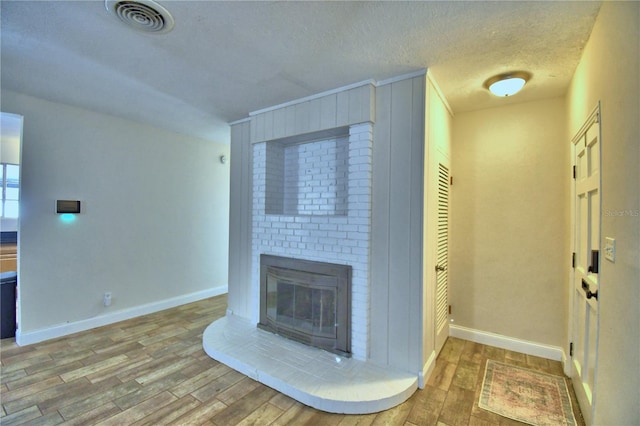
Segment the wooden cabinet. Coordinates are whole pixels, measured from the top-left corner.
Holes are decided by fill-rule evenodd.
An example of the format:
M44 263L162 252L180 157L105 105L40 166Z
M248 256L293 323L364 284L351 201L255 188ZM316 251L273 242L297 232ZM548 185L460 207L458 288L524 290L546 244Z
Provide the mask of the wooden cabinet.
M6 244L0 244L0 272L17 271L17 244L13 243Z

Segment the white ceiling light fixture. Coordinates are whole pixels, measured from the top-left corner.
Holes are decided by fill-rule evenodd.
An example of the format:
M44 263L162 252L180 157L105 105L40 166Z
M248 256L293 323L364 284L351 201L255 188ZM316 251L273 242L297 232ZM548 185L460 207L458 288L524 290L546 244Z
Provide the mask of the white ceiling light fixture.
M125 24L139 31L157 34L167 33L173 29L174 25L174 20L171 14L164 7L152 0L105 0L105 8L110 12L117 16L118 19Z
M484 82L483 86L496 96L503 97L511 96L517 93L521 90L531 77L530 73L523 71L516 71L514 72L504 73L491 77Z

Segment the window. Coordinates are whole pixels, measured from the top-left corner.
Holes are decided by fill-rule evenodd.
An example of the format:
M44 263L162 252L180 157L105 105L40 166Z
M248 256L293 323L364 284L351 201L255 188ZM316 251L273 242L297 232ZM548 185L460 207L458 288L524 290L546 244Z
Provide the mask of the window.
M18 218L19 212L19 165L11 164L2 164L2 174L1 178L2 194L2 206L1 216L4 218Z

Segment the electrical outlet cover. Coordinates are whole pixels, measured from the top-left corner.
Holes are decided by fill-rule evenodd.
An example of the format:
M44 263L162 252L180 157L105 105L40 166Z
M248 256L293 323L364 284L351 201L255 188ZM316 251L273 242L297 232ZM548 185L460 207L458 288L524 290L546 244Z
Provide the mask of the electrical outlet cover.
M615 262L616 250L616 248L615 239L607 237L605 239L604 253L606 259L612 262Z

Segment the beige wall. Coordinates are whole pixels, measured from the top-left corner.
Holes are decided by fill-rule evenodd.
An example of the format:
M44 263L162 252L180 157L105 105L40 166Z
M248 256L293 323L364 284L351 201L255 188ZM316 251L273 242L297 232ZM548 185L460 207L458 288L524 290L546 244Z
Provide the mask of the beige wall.
M458 114L454 117L452 165L453 170L450 267L450 299L454 324L478 330L549 345L563 346L567 329L566 325L569 235L568 221L569 193L569 143L566 137L565 103L562 98L546 100Z
M229 168L218 161L219 154L229 155L229 145L202 140L98 113L3 90L2 110L24 115L19 244L19 342L31 342L78 330L104 317L103 323L120 319L126 314L177 299L208 294L214 288L225 289L227 285ZM81 199L82 211L72 223L64 222L55 212L56 199ZM104 291L112 291L112 304L107 308L102 305Z
M639 174L640 154L640 92L639 88L640 18L640 3L604 2L574 77L567 98L570 137L575 134L596 104L601 101L602 157L602 237L616 238L617 256L615 264L603 259L601 265L599 297L600 323L598 370L595 392L594 425L619 425L640 424L640 332L640 246L640 178Z

